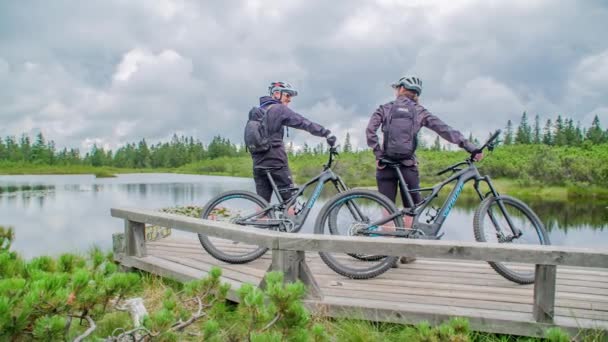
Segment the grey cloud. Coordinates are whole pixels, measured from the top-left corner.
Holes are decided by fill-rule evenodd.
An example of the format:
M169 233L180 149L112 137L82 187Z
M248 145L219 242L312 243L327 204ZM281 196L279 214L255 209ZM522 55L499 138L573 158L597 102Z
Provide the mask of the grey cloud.
M527 1L454 3L446 1L335 1L330 4L322 0L280 2L269 5L261 1L219 2L168 0L151 2L116 0L92 3L71 1L2 3L0 9L0 116L3 120L0 136L40 130L60 145L77 146L86 139L114 146L143 138L152 141L169 137L176 131L208 141L218 133L240 142L246 112L266 90L267 81L284 79L295 84L302 93L293 103L293 109L331 128L341 139L348 130L355 144L364 147L363 129L373 109L392 98L390 82L404 73L418 73L424 80L423 104L453 126L481 137L510 120L517 121L523 110L546 117L567 114L589 126L594 111L603 118L608 104L606 97L608 46L602 33L607 31L608 7L605 2ZM305 133L293 132L294 143L315 145L317 140Z

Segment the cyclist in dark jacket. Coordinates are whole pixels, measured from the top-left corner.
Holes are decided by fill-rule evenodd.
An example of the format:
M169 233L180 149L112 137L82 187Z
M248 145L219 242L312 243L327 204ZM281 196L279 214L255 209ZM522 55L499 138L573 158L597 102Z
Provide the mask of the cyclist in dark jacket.
M391 168L387 168L378 161L385 157L385 151L386 141L381 146L376 132L381 126L386 124L386 119L393 107L414 108L413 120L409 121L413 127L407 127L402 134L411 134L415 151L417 134L422 127L426 127L434 131L445 139L472 153L477 150L477 146L466 140L462 134L445 123L418 103L418 99L422 91L422 82L417 76L406 76L391 85L395 90L396 99L379 107L372 115L366 130L367 144L371 147L376 158L377 165L376 178L379 192L385 195L394 202L396 198L398 180L395 170ZM419 188L419 177L415 153L408 158L401 160L401 171L410 190ZM420 193L412 193L412 198L416 204L421 201ZM475 155L475 160L479 160L484 156L480 153ZM404 193L401 188L401 194L404 205L406 204Z
M288 165L288 159L283 140L285 126L304 130L315 136L326 138L329 145L333 146L336 141L336 137L332 135L330 131L322 126L307 119L301 115L291 110L288 106L292 98L299 94L288 82L272 82L268 88L270 96L261 96L259 106L266 111L268 118L268 130L272 148L265 152L251 154L254 168L253 172L257 193L269 202L272 196L272 188L264 168L272 168L271 174L279 190L294 187L291 172ZM290 191L282 191L281 194L284 200L291 196Z
M407 184L410 189L419 189L419 177L415 152L417 141L417 134L422 127L426 127L434 131L445 139L472 153L477 150L477 146L466 140L460 132L452 128L437 117L429 112L417 102L422 90L422 81L416 76L404 76L391 85L395 90L396 99L379 107L372 115L366 129L367 145L371 147L376 158L376 178L379 192L395 202L398 182L398 177L394 169L382 165L379 161L385 157L385 149L387 145L386 135L383 139L383 143L381 146L376 131L382 126L386 124L388 116L396 115L395 109L408 112L407 118L413 119L400 121L399 131L391 130L393 132L403 136L391 137L392 142L397 141L404 141L414 145L408 146L412 152L410 156L404 159L400 160L401 164L400 169ZM408 228L412 226L412 218L404 215L404 226ZM417 259L410 257L400 257L400 263L409 263ZM411 193L414 203L421 202L420 193ZM406 205L404 189L400 189L402 201ZM480 161L483 155L478 152L473 158ZM414 113L409 116L410 108ZM396 263L393 267L398 267Z

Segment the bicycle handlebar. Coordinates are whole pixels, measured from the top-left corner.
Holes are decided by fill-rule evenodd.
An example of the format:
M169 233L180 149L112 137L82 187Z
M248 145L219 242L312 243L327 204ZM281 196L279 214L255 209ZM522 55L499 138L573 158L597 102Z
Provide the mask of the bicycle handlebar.
M456 168L461 165L468 164L474 162L474 156L479 153L483 152L483 150L487 148L491 151L493 149L495 140L497 139L501 132L501 130L499 129L494 132L486 142L478 149L472 152L469 158L467 158L464 162L460 162L440 171L435 175L439 176L449 171L455 171Z
M479 150L481 151L486 148L489 147L493 147L494 142L500 134L502 130L498 129L492 135L486 142Z
M492 151L494 147L494 142L500 134L501 132L500 128L494 132L486 142L479 148L471 153L470 157L466 160L469 162L475 162L474 158L476 154L481 153L482 153L484 149L488 148L491 152Z

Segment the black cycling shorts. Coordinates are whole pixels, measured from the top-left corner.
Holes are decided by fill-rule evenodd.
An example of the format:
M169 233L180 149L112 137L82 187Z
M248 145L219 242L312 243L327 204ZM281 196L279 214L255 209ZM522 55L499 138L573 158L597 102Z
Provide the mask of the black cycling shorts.
M289 199L291 196L291 191L280 191L285 189L294 187L291 172L288 167L284 167L277 170L270 170L273 179L282 196L283 200ZM266 170L254 168L253 172L257 195L258 194L270 203L273 191L270 181L268 178Z

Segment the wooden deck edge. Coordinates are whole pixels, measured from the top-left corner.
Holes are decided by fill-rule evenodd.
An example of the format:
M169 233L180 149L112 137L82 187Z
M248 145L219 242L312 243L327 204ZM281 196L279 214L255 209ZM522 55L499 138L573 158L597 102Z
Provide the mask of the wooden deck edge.
M338 318L343 318L381 322L414 325L423 322L427 322L432 325L437 326L449 322L452 318L459 317L467 319L471 330L490 333L495 333L524 336L544 337L546 330L553 327L557 327L569 333L574 336L583 331L607 330L608 326L584 326L573 324L550 324L502 319L482 317L459 316L444 314L381 308L365 307L350 305L344 305L333 303L327 303L311 300L305 300L304 304L311 313L327 317Z
M556 318L556 324L544 324L540 323L483 317L459 316L437 313L433 313L391 308L380 308L332 303L326 299L319 300L304 299L305 306L314 314L328 317L357 319L404 324L415 324L425 321L433 325L439 325L455 317L462 317L467 319L472 330L493 333L498 333L527 336L543 337L546 330L552 327L558 327L574 335L584 330L608 330L608 325L602 326L594 326L586 320L575 321L570 319L562 319ZM116 253L113 258L124 267L139 269L156 275L173 279L177 281L184 282L199 279L206 276L208 272L189 267L153 256L141 257L128 257L121 253ZM221 281L231 285L226 299L239 303L238 290L243 283L222 276Z
M150 262L150 257L145 257L141 258L135 257L127 257L122 254L119 254L114 257L115 261L119 262L122 266L139 269L155 275L172 279L181 282L186 282L200 279L208 275L207 271L199 270L168 261L166 262L172 264L172 267L163 267L154 262ZM239 302L238 290L243 284L232 279L221 277L221 282L230 284L230 288L227 294L227 299L235 302Z

